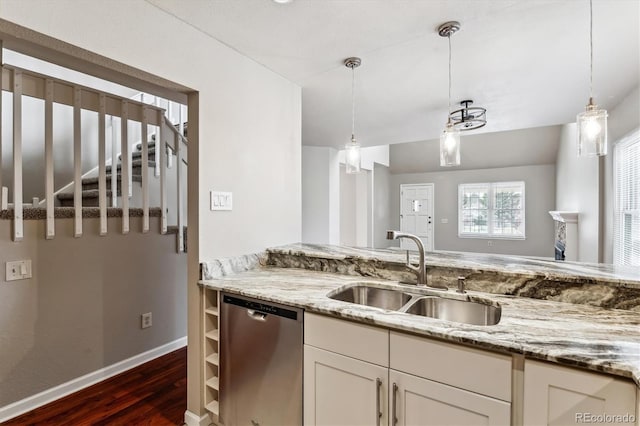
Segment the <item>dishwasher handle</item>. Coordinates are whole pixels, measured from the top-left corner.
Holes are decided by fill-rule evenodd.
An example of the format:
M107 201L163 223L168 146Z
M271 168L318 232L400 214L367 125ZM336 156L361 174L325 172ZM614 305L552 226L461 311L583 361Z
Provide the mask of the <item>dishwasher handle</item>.
M266 320L267 314L266 314L259 312L254 311L256 310L251 309L247 309L247 314L251 319L262 322L266 322Z

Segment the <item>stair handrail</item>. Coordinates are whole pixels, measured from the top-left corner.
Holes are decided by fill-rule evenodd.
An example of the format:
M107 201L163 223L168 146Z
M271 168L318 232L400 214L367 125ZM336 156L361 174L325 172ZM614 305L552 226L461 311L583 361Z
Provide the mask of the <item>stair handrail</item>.
M45 238L54 239L55 231L54 221L55 217L53 201L52 108L53 103L68 105L73 107L74 185L74 236L81 237L83 232L82 224L81 163L81 109L97 112L99 117L99 152L105 153L105 115L118 116L122 119L120 144L122 161L122 234L129 233L129 210L127 193L125 187L129 172L128 152L130 148L126 130L128 120L140 122L145 128L147 124L158 126L160 135L168 127L173 135L161 141L160 157L166 157L165 142L170 143L179 160L178 164L184 161L188 142L166 118L164 109L135 100L10 65L0 64L0 89L13 93L13 227L13 241L20 241L23 237L22 139L22 95L44 100L45 104L45 141L46 219ZM99 160L99 183L100 235L106 235L107 208L106 204L106 162L103 154ZM184 216L180 183L184 178L181 167L178 167L178 230L179 234L178 251L184 251L184 240L183 236ZM162 216L161 233L166 233L166 185L160 185L165 192ZM144 222L148 231L148 202L143 207ZM161 182L166 180L166 160L164 167L160 168ZM112 162L111 166L114 171L118 168ZM0 97L0 112L2 108L2 97ZM143 186L143 192L148 191L148 187ZM117 191L117 187L112 187L112 191Z

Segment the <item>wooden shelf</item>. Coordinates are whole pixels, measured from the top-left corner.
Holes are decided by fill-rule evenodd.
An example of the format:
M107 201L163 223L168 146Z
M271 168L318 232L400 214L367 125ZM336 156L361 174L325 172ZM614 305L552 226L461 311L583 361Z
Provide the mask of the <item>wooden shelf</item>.
M210 339L213 340L218 341L219 339L219 330L216 329L206 332L205 336Z
M213 421L217 424L219 417L219 404L218 399L220 383L219 382L218 372L220 360L218 351L220 334L219 329L220 312L219 305L219 293L215 290L205 289L204 298L204 314L203 323L204 327L205 363L205 408L211 415Z
M206 385L211 388L217 390L219 390L219 378L217 377L213 377L206 381Z
M205 406L206 409L217 416L219 415L219 402L217 401L213 401L211 402Z
M218 356L217 352L206 357L206 362L218 366L219 364L219 354Z

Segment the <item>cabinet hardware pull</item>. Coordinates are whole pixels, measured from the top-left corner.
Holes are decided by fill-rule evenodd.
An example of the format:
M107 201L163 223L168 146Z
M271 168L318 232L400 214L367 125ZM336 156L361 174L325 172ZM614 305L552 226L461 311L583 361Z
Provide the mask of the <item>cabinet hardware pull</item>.
M380 378L376 378L376 426L380 426L381 416L382 418L382 413L380 409L380 397L382 382Z
M398 421L396 414L396 407L398 386L394 381L392 388L392 426L396 425Z
M267 315L263 313L257 312L256 311L251 309L247 309L247 314L250 318L259 321L264 322L266 321L266 317Z

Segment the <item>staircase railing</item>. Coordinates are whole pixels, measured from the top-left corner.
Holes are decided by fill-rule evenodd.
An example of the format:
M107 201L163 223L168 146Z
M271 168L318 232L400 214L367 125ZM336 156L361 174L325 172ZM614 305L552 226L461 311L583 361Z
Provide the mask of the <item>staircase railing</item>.
M59 79L9 65L1 65L1 90L13 93L13 131L12 146L13 182L12 186L13 222L12 241L21 241L24 236L23 212L22 97L27 96L44 100L44 140L46 221L45 239L55 238L54 168L53 153L53 104L57 103L73 107L74 236L79 237L83 235L82 176L82 133L81 110L98 112L98 196L100 224L100 236L107 233L106 116L121 117L120 145L122 178L121 183L122 234L130 233L129 212L130 177L128 121L141 122L142 176L142 233L149 232L149 217L148 126L157 126L156 142L160 157L159 165L161 217L159 231L164 235L167 231L167 149L171 149L177 157L177 195L176 199L178 230L178 252L184 251L184 210L181 186L185 178L180 166L186 158L187 140L166 118L164 109ZM112 136L111 188L114 199L117 195L117 139ZM0 148L2 145L2 124L0 119ZM2 96L0 96L0 115L2 112ZM0 188L2 188L2 173L0 173ZM0 165L2 153L0 149Z

